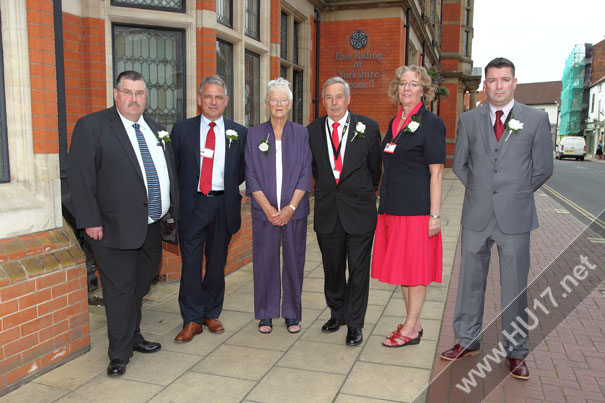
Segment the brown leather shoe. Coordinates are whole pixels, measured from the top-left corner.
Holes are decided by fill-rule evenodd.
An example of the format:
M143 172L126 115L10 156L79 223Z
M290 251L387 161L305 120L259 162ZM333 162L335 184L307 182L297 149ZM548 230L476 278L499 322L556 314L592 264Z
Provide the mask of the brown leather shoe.
M474 355L479 353L479 350L471 350L464 347L457 343L453 348L442 353L441 354L441 358L450 361L458 360L468 356Z
M215 333L221 333L225 330L222 324L219 320L215 318L210 318L212 319L204 319L203 318L202 323L207 326L210 332Z
M518 359L508 358L509 366L511 374L510 375L515 378L525 380L529 380L529 370L523 359Z
M175 338L175 342L182 343L188 342L192 340L194 336L203 332L203 325L193 322L188 322L179 333Z

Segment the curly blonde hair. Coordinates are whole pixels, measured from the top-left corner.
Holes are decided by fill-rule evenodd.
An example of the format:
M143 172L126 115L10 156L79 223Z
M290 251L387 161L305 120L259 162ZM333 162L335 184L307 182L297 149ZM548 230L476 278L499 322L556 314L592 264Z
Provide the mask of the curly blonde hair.
M435 91L430 75L427 72L425 68L415 65L409 66L401 66L396 69L394 77L388 89L388 93L389 97L394 104L401 105L398 95L398 86L402 75L407 72L413 72L418 76L424 92L423 99L424 103L429 103L434 99Z

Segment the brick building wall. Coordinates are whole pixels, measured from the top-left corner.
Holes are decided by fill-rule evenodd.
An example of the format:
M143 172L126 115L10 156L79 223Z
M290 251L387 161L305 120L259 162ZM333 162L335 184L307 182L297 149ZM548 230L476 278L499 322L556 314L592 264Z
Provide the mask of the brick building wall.
M0 240L0 395L47 370L89 350L90 342L88 315L88 299L85 258L70 228L66 226L63 228Z
M600 79L605 76L605 39L592 46L594 47L592 49L593 53L593 57L591 77L591 83L595 83Z
M28 0L26 4L27 10L28 37L29 45L31 93L33 140L34 153L45 153L53 154L59 153L57 106L55 55L53 11L53 5L51 0L44 0L40 1Z
M320 79L320 88L327 79L334 76L342 76L351 86L351 102L349 107L351 111L369 116L378 122L382 132L386 132L388 123L397 112L397 106L393 105L389 99L387 92L395 70L404 63L404 51L405 43L400 33L405 31L404 24L401 18L381 18L322 22L321 26ZM350 43L350 37L356 30L361 30L367 34L367 45L363 48L355 50ZM322 102L320 106L320 116L327 114ZM361 88L366 85L371 88Z

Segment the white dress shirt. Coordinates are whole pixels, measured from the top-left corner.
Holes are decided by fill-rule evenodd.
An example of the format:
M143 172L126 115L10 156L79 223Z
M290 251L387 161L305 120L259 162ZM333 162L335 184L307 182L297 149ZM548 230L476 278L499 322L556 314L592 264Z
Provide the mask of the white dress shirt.
M345 114L337 123L339 123L338 130L341 147L340 146L340 151L341 161L344 167L345 152L347 143L348 133L350 129L351 122L350 121L346 131L343 133L348 118L351 113L347 111ZM331 136L334 121L327 116L326 123L326 141L327 141L329 157L332 169L333 171L335 166L333 147Z
M225 149L225 127L223 118L222 116L213 123L217 124L214 128L215 138L215 147L213 157L212 184L212 191L224 191L224 185ZM201 169L203 162L202 152L204 151L207 134L210 128L209 124L211 121L202 114L201 116L200 129L200 178L201 176ZM199 181L197 185L199 190Z
M144 180L147 191L148 189L146 174L135 130L133 124L138 123L143 134L154 164L159 179L161 195L162 209L162 217L168 212L170 205L170 183L167 165L162 144L156 137L154 133L145 121L142 115L137 122L132 122L118 112L136 155ZM148 216L148 223L150 224L155 221Z
M497 108L490 104L489 103L490 113L490 117L492 125L492 128L495 124L496 118L496 111L501 110L503 111L503 114L501 118L502 123L505 124L506 120L514 105L514 99L502 108Z

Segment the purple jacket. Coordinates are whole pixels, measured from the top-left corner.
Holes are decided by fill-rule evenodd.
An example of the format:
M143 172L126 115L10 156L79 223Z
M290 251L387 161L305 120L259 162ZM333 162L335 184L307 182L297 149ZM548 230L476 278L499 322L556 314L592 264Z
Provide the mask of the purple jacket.
M252 196L252 192L262 190L272 206L277 207L276 183L276 156L275 137L271 124L267 121L248 130L245 158L246 166L245 178L246 182L246 194L251 196L252 218L267 221L266 215ZM307 128L301 125L287 121L282 134L282 179L281 200L282 208L290 201L295 189L303 190L307 192L294 213L292 219L299 219L307 217L310 211L308 194L311 189L312 178L311 163L311 155ZM267 139L269 146L269 150L266 155L259 148L262 139Z

